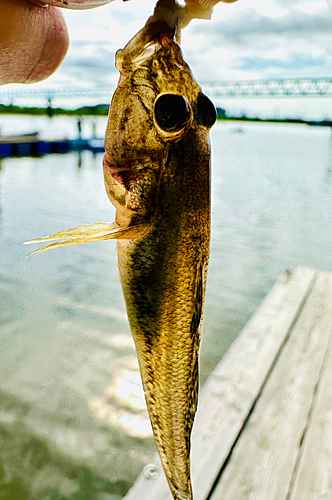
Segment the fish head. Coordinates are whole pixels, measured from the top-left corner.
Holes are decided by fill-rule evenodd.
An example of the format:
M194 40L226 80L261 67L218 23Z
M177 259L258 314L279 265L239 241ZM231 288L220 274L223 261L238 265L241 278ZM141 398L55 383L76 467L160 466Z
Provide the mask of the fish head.
M157 189L161 173L166 164L170 145L181 140L190 129L201 127L208 131L216 119L215 108L209 99L204 95L183 58L180 47L176 41L175 33L164 21L158 21L146 25L123 49L118 50L116 57L116 66L120 73L120 79L111 104L105 141L104 174L106 190L111 201L117 209L117 223L128 224L153 212L156 201Z

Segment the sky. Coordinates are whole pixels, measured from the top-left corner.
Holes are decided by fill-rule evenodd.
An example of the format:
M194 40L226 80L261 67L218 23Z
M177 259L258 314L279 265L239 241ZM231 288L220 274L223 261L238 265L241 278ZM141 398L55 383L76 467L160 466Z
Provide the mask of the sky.
M182 49L185 57L198 80L311 77L328 77L332 75L332 13L326 0L239 0L233 4L220 3L216 6L211 20L195 20L182 32ZM114 54L117 49L124 46L144 24L154 8L154 0L131 0L127 2L116 0L105 6L87 11L63 11L68 25L71 42L71 46L63 65L52 78L53 83L92 85L104 85L117 80L117 73L114 67Z
M313 78L332 76L332 9L331 0L239 0L230 4L220 2L215 8L211 20L195 20L182 32L182 51L198 82L202 84L207 81L304 77ZM116 0L105 6L90 10L80 11L62 10L67 22L71 43L66 57L60 68L46 81L36 85L44 87L65 86L81 86L87 88L95 88L109 86L113 90L118 78L118 73L114 66L115 50L124 46L144 25L146 20L153 11L155 0L132 0L126 1ZM236 108L256 106L254 102L247 99L230 105ZM315 99L312 104L326 113L327 99ZM295 108L299 114L304 105L293 99ZM279 108L284 106L281 99L278 104L273 104L276 113L280 113ZM265 104L261 101L257 106L263 108ZM329 99L329 105L332 113L332 104ZM293 108L288 100L288 108Z

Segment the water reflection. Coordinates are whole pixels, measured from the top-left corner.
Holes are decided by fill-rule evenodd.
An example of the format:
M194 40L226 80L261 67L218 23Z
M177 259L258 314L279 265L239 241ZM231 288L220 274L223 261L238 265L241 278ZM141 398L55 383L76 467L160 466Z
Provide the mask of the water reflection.
M77 166L79 170L82 166L82 153L80 150L77 154Z
M115 428L131 436L141 438L152 437L152 430L148 415L137 360L135 356L123 360L126 367L116 372L112 383L105 391L103 397L94 399L90 404L90 408L99 420L110 427Z
M330 190L332 183L332 136L331 138L328 149L327 162L326 167L324 175L323 180L324 191L327 192Z
M111 241L67 248L25 259L27 250L22 241L86 223L114 221L114 210L104 191L101 154L94 156L89 152L81 152L81 158L75 153L64 156L52 155L37 160L31 158L7 159L0 175L1 194L0 283L0 444L3 460L0 464L0 491L10 492L7 500L26 498L30 500L114 500L122 496L136 476L147 463L154 447L144 402L135 355L116 267L115 243ZM226 127L219 123L212 129L213 167L213 224L210 267L201 358L201 380L205 379L282 271L299 263L332 270L331 139L325 130L293 126L245 126L245 133L229 133ZM53 134L77 134L77 122L54 118L49 125ZM29 122L27 129L38 129L41 124ZM82 133L91 124L83 122Z
M2 233L2 194L1 179L1 175L4 163L2 159L0 157L0 236Z

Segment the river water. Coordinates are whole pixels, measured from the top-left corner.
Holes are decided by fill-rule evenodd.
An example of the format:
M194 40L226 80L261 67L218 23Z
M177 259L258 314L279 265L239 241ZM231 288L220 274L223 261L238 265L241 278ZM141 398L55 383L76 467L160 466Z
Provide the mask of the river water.
M26 258L30 248L22 245L23 241L81 224L114 220L114 210L104 191L101 167L102 156L84 152L80 157L75 153L34 158L10 158L1 161L0 180L0 499L5 500L120 500L153 452L154 446L141 390L136 359L117 273L114 242L103 242L66 248ZM309 265L332 271L332 142L330 129L294 125L240 124L228 122L215 124L211 134L213 150L212 166L213 218L210 268L201 354L201 380L204 381L283 270L300 265ZM1 118L2 134L42 130L44 137L75 137L76 123L74 118L8 117ZM89 134L92 129L92 119L85 119L82 134ZM97 131L100 136L105 129L106 119L98 118Z

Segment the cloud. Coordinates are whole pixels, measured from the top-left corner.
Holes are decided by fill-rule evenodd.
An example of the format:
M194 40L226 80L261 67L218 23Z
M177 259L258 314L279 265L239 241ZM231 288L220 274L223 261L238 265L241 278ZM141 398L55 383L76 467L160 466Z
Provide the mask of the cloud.
M114 65L115 54L113 49L105 42L97 43L79 41L73 42L72 47L60 68L56 73L53 78L54 83L58 85L70 85L82 87L93 87L106 86L110 83L113 88L118 78L118 72Z
M276 67L279 67L284 70L289 69L293 69L305 67L314 67L316 68L324 65L324 61L321 59L313 58L303 55L292 57L286 60L271 59L269 60L270 64ZM264 68L266 63L266 59L256 57L248 58L243 58L242 65L242 69L246 69L255 67L258 69Z
M244 11L223 21L213 22L208 26L203 23L195 29L196 33L205 37L207 46L211 46L215 44L216 40L230 41L240 43L246 43L248 36L253 36L263 42L262 36L285 35L291 33L295 36L303 38L307 38L313 34L317 34L321 35L325 33L332 34L332 17L326 9L314 14L307 13L293 7L286 13L280 16L276 17L265 15L251 8Z
M216 6L211 21L196 20L184 30L182 46L184 57L192 69L199 82L224 79L278 78L295 77L316 77L332 75L332 13L329 9L325 0L240 0L232 4L220 3ZM125 3L118 0L103 7L87 11L63 11L68 24L71 41L70 48L62 66L45 84L97 87L117 83L118 73L114 66L115 53L117 49L124 46L144 24L154 7L155 0L134 0Z
M240 8L240 2L236 3L238 10L230 11L221 19L207 23L200 23L188 29L188 38L185 43L187 58L202 76L208 74L210 79L255 78L317 77L330 76L332 72L331 48L332 44L332 16L325 2L293 2L285 9L286 3L281 0L266 0L263 10L250 7ZM195 40L193 47L190 40Z
M153 11L154 0L135 0L126 3L118 1L100 8L84 11L63 10L68 27L71 42L69 50L63 63L54 76L48 81L57 85L68 85L92 87L107 86L110 82L113 88L116 84L119 74L114 65L115 61L115 52L126 44L143 26L146 20Z

